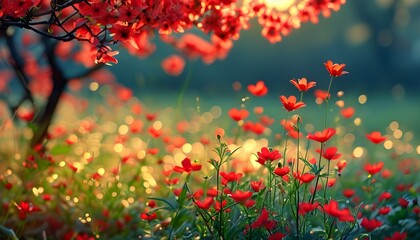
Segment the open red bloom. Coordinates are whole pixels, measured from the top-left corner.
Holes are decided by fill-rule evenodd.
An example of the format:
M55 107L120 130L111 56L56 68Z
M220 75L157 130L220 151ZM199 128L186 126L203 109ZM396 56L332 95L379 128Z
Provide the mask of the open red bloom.
M251 224L251 228L259 228L265 225L266 222L268 221L269 215L268 211L264 208L263 208L259 217Z
M328 160L331 161L331 160L335 160L341 157L341 155L342 154L338 153L338 149L335 147L330 147L328 148L321 153L322 157L323 157ZM319 152L319 150L316 151Z
M251 180L250 183L250 185L254 192L258 192L266 187L261 180L259 181L255 181Z
M271 161L271 162L279 159L282 157L278 150L272 150L270 151L267 147L263 147L261 150L261 152L257 152L258 158L257 162L261 163L260 164L264 165L266 161Z
M371 164L367 163L364 165L364 169L371 175L373 175L377 173L383 168L384 164L384 162L379 162L377 163Z
M294 177L299 180L301 184L304 183L310 183L316 176L310 173L306 173L302 174L298 173L293 173Z
M181 173L186 172L188 174L192 171L197 171L201 170L202 165L198 164L192 164L190 159L189 158L185 158L181 163L182 164L182 168L181 166L175 166L173 169L173 171Z
M268 237L268 240L280 240L284 238L284 237L288 235L286 234L284 234L280 232L277 232L273 234Z
M228 113L231 118L235 121L239 121L244 119L248 117L249 113L248 110L244 109L231 108Z
M316 84L316 82L312 81L308 83L306 78L302 78L297 80L293 79L289 81L300 91L303 92L305 92L311 88L313 88Z
M403 240L407 239L407 233L395 232L394 232L392 236L388 237L385 237L384 240Z
M338 218L339 221L349 222L353 222L354 221L354 217L351 214L349 210L350 209L345 208L343 209L339 209L338 202L334 200L332 200L327 204L325 204L323 210L324 208L325 213L326 213L331 216Z
M149 221L151 221L157 218L157 216L156 212L151 213L144 211L146 212L142 212L140 216L141 218L141 219Z
M334 63L330 60L329 60L325 63L324 64L327 70L330 74L331 76L336 77L340 76L344 74L346 74L349 72L343 71L346 65L344 64L340 64Z
M302 202L300 203L299 204L298 214L301 215L305 215L305 214L310 212L313 211L318 208L319 204L320 203L314 202L313 204L311 203L305 202Z
M365 217L362 220L360 225L365 228L368 232L370 232L381 226L382 226L383 223L380 221L376 219L369 219Z
M208 210L212 205L214 202L214 198L212 197L208 197L202 201L197 201L195 202L198 207L204 210Z
M307 136L308 139L316 141L322 143L328 141L336 132L336 130L332 128L327 128L320 132L316 132L313 134L309 133Z
M234 201L238 203L243 204L252 196L252 192L248 191L244 191L237 190L236 192L232 193L231 192L231 197Z
M260 80L254 85L248 85L247 89L248 89L249 92L255 96L263 96L267 94L268 90L268 89L264 83L264 82Z
M287 166L283 166L285 167L278 167L274 170L274 174L275 174L282 177L283 176L289 173L290 172L290 168Z
M382 207L378 210L378 212L380 215L385 215L389 213L391 209L390 207L386 206Z
M380 132L379 131L376 131L372 132L370 134L366 134L366 138L372 142L372 143L377 144L378 144L386 140L386 137L382 136Z
M384 192L379 196L378 200L381 201L390 199L392 196L392 194L388 192Z
M295 102L297 101L296 97L292 95L292 96L287 97L282 95L281 97L280 95L280 99L285 109L290 112L291 111L293 111L305 106L306 106L305 103L301 102Z
M230 182L239 181L239 180L243 175L242 173L228 172L230 173L220 172L220 176L222 176L222 181L221 181L223 185L225 185Z

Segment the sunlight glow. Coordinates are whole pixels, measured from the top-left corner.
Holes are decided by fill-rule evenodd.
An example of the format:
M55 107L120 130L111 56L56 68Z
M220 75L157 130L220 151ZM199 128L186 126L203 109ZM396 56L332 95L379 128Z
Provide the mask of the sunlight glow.
M295 2L295 0L265 0L266 6L270 8L273 8L279 11L284 11L290 8Z

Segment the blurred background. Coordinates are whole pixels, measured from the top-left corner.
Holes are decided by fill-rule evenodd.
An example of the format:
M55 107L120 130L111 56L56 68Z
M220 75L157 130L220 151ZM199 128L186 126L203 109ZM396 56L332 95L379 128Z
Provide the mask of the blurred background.
M231 101L226 107L237 107L240 97L247 95L246 86L259 80L263 80L269 88L269 94L274 96L268 99L277 109L281 108L278 96L296 94L293 86L289 83L290 79L304 77L317 82L317 87L327 89L329 77L323 65L329 58L335 63L345 63L350 74L337 78L333 85L333 91L343 90L351 103L356 103L360 95L367 94L369 100L359 109L359 113L371 114L370 128L384 129L391 121L397 121L403 126L416 132L420 132L419 122L420 118L420 77L418 71L420 67L420 0L351 0L346 3L339 12L333 12L330 18L320 17L319 24L306 23L286 37L279 43L273 45L261 36L261 29L256 22L252 23L250 30L242 32L239 40L235 42L230 54L223 60L207 65L198 60L188 61L183 73L177 77L168 76L161 68L161 60L172 54L177 54L176 50L156 40L157 51L145 60L141 60L121 51L119 58L120 63L111 68L121 83L132 88L137 96L146 103L169 105L175 102L176 97L185 86L187 95L185 102L195 105L195 96L210 100L210 105L217 101ZM163 96L156 99L156 94Z
M339 12L333 12L330 18L320 18L319 24L305 23L302 27L283 38L282 42L272 45L260 35L261 28L254 21L249 31L242 31L240 39L234 43L232 50L225 60L206 65L199 60L188 62L183 74L178 77L170 77L161 70L160 61L177 51L156 40L158 45L155 54L144 60L139 60L122 52L119 57L120 63L111 68L118 76L119 81L140 91L155 88L176 91L180 89L191 68L192 81L189 85L189 91L213 94L230 94L233 82L240 82L243 86L263 79L272 91L285 91L292 88L288 83L290 79L305 77L320 83L329 81L322 63L329 59L339 63L345 63L350 74L337 81L334 85L348 92L358 94L362 92L380 93L399 98L406 94L417 94L420 87L418 71L420 64L420 0L351 0L346 3Z

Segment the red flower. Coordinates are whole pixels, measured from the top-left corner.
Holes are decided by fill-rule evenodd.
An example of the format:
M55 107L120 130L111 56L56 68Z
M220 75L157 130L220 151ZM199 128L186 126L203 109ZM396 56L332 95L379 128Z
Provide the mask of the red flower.
M277 232L273 234L268 237L268 240L280 240L284 238L286 235L287 237L287 235L280 232Z
M353 222L354 221L354 217L351 214L349 210L350 209L344 208L346 209L340 209L339 210L337 201L333 200L331 200L330 203L324 205L324 211L329 215L338 218L339 221L349 222Z
M377 163L371 164L367 163L364 165L364 169L371 175L373 175L377 173L381 170L384 165L384 162L379 162Z
M282 157L278 150L272 150L270 151L267 147L263 147L261 150L261 152L257 152L258 158L257 162L261 163L260 164L264 165L266 161L271 161L271 162L279 159Z
M285 167L278 167L274 170L274 174L275 174L282 177L283 176L289 173L290 172L290 168L287 166L283 166Z
M327 70L330 74L331 76L336 77L340 76L344 74L346 74L349 72L343 71L346 65L344 64L336 64L338 63L332 64L334 63L330 60L329 60L325 63L324 64Z
M321 132L316 132L313 134L309 133L307 136L308 139L316 141L322 143L328 141L336 132L336 130L332 128L329 128L325 129Z
M350 198L354 195L355 191L356 190L350 189L345 189L343 190L343 194L346 198Z
M146 212L142 212L140 216L141 218L141 219L149 221L151 221L157 218L157 216L156 212L151 213L144 211Z
M230 182L239 181L239 180L243 175L242 173L228 172L230 173L220 172L220 176L222 176L222 181L221 181L223 185L225 185Z
M251 180L250 183L250 185L254 192L258 192L266 187L261 180L259 181L255 181Z
M212 197L208 197L202 201L197 201L195 202L198 207L204 210L208 210L214 202L214 198Z
M362 220L360 225L365 228L368 232L370 232L381 226L382 226L382 222L376 219L371 219L371 220L365 217Z
M310 173L306 173L302 174L298 173L293 173L294 177L299 180L301 184L304 183L310 183L316 176Z
M252 229L263 227L267 222L269 218L269 212L264 208L263 208L259 217L251 224L251 228L254 228Z
M248 87L247 88L250 93L256 96L263 96L267 94L268 90L268 89L264 83L264 82L260 80L254 85L248 85Z
M379 201L388 200L392 197L392 194L388 192L383 192L379 197L378 199Z
M306 106L305 103L301 102L296 102L296 97L292 95L287 98L287 97L282 95L281 97L280 95L280 99L285 109L290 112L291 111L293 111L305 106Z
M385 215L389 213L391 209L390 207L386 206L382 207L378 210L378 212L380 215Z
M201 170L202 165L196 164L192 164L190 159L189 158L185 158L181 163L182 163L182 167L180 166L176 166L172 169L176 172L182 173L185 172L188 174L192 171L197 171Z
M384 240L403 240L407 239L407 233L395 232L394 232L392 236L388 237L385 237Z
M236 202L242 204L243 204L252 196L252 192L248 191L245 191L243 192L239 190L237 190L237 191L231 194L231 198Z
M185 62L183 58L177 55L172 55L163 60L161 65L164 71L168 74L172 76L176 76L180 75L183 71L185 66Z
M244 119L248 117L249 113L246 109L242 109L232 108L228 113L231 118L235 121L239 121Z
M316 82L312 81L308 83L306 78L302 78L297 80L293 79L289 81L300 91L303 92L305 92L311 88L313 88L316 84Z
M331 161L331 160L335 160L341 157L341 154L336 151L338 151L336 147L330 147L328 148L321 153L322 157L323 157L328 160ZM319 150L316 151L319 152Z
M409 203L409 201L403 198L399 198L398 201L401 207L403 208L407 208L407 207Z
M386 137L382 136L380 132L376 131L372 132L370 134L366 134L366 138L372 142L372 143L377 144L378 144L386 140Z
M299 204L298 214L301 215L305 215L305 214L310 212L313 211L318 208L319 204L320 203L315 202L312 204L313 203L302 202L300 203Z
M352 107L347 107L349 108L344 108L340 110L340 114L345 118L350 118L354 115L355 111L356 110Z

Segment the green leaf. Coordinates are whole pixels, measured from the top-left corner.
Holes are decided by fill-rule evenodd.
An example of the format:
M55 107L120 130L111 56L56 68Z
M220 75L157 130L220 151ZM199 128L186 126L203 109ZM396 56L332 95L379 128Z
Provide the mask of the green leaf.
M178 208L178 204L176 200L173 196L174 195L171 195L167 198L155 197L151 197L147 198L149 199L165 203L169 208L167 208L167 210L172 211L176 211Z
M5 227L2 225L0 225L0 233L3 233L7 238L8 236L8 239L14 240L18 240L18 239L13 230Z
M69 145L57 145L55 146L50 150L50 154L54 156L61 155L65 155L69 154L71 150L71 146Z

